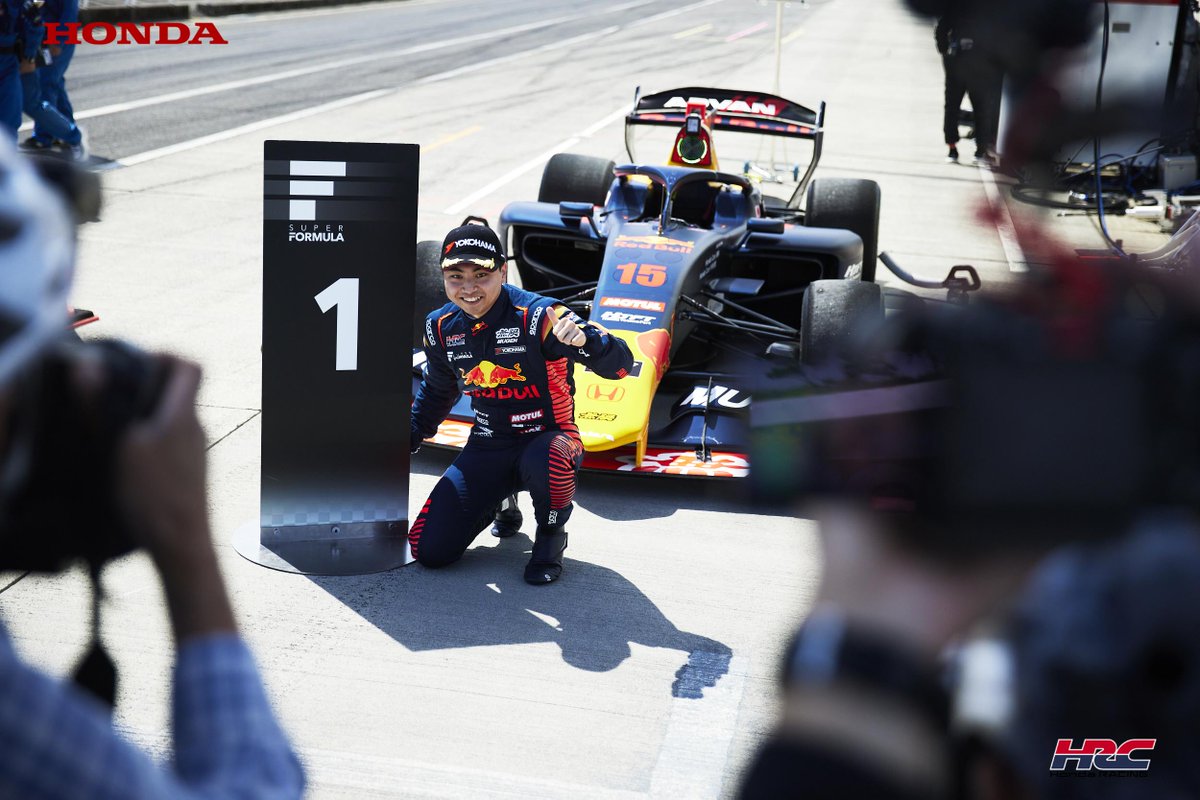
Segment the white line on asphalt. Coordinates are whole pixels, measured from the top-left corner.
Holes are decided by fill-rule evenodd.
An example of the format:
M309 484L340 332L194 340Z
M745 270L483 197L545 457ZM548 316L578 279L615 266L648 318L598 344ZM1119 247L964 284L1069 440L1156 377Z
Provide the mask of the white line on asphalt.
M358 103L369 101L395 91L394 89L381 89L341 99L328 103L219 132L154 150L148 151L123 158L114 163L115 166L129 167L152 160L232 138L247 133L298 120Z
M370 62L413 55L465 44L488 40L501 36L531 31L568 21L572 17L559 17L554 19L525 24L504 29L418 45L400 50L352 57L254 77L204 86L81 111L74 114L77 121L221 92L238 90L244 88L362 64Z
M583 15L563 16L446 40L421 44L400 50L375 53L321 63L254 77L225 82L79 111L74 114L75 120L84 120L172 102L284 80L372 62L403 57L483 41L493 41L499 37L533 31L570 21L629 9L649 4L655 0L636 0L630 3ZM32 128L32 122L27 122L21 127L22 131ZM526 54L518 52L517 57Z
M630 105L625 105L577 134L562 141L554 146L506 173L455 203L443 212L447 215L455 215L470 205L531 170L543 165L551 157L572 147L614 121L626 115L630 109Z
M399 89L381 89L352 96L328 103L252 123L161 148L125 157L113 162L112 168L131 166L259 130L374 99ZM572 146L611 122L615 118L629 112L627 105L583 131L576 137L566 140L539 157L540 161L523 165L519 172L509 173L451 207L445 213L454 214L464 206L482 197L545 160L555 153ZM506 61L529 56L576 43L581 39L605 35L620 29L616 26L606 29L519 53L511 57L501 57ZM436 74L422 79L422 83L432 82L501 60L489 61ZM722 0L703 0L698 3L668 12L669 15L716 3ZM567 17L540 23L534 23L505 30L509 32L519 29L525 30L559 22ZM418 46L428 50L447 45L443 42ZM460 42L475 36L448 41ZM489 35L499 35L505 31L496 31ZM639 0L643 5L651 0ZM324 64L321 69L330 67Z
M612 26L601 30L592 32L549 44L527 51L522 51L484 61L475 62L465 66L426 77L416 82L419 85L445 80L497 65L528 57L532 55L569 47L584 41L608 35L620 30L620 26Z
M723 778L745 685L746 657L738 655L729 660L726 673L717 677L715 686L703 688L703 697L679 697L672 699L667 726L652 775L649 794L651 798L716 797L728 794L722 791ZM710 654L689 654L689 665L693 658Z
M701 2L694 3L690 5L671 10L631 23L628 27L635 27L655 22L689 12L694 10L721 2L723 0L701 0Z
M991 170L981 166L980 171L983 184L988 203L996 216L996 228L1010 271L1015 272L1026 272L1028 261L1019 243L1013 222L1007 206L1004 202L1000 191Z

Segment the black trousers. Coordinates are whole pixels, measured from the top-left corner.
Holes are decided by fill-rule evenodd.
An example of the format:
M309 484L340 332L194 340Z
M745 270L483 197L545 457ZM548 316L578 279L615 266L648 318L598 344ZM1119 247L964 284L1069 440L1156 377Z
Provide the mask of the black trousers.
M496 508L503 499L521 490L527 490L532 497L537 526L564 524L571 514L578 470L582 461L582 444L561 431L550 431L513 440L495 441L472 438L437 483L409 531L409 541L414 558L427 567L444 566L458 560L477 535L491 523Z
M943 56L945 75L944 118L944 140L948 145L959 141L959 113L964 96L969 97L974 111L976 154L981 154L995 149L997 142L1000 106L1003 82L1003 72L984 55L970 51L964 51L952 56Z

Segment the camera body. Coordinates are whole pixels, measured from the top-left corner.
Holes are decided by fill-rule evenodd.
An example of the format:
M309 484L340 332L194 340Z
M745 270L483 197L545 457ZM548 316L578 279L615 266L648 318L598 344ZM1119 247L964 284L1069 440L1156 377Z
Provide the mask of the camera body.
M889 528L924 551L965 557L1003 549L1028 549L1121 533L1147 508L1200 508L1200 314L1178 301L1184 293L1125 275L1108 275L1103 306L1077 313L1054 291L1032 286L1015 302L984 302L953 309L931 303L891 320L847 362L818 368L801 367L756 386L752 412L751 491L759 504L792 504L820 498L846 499L887 515ZM1148 298L1160 308L1145 314Z
M77 341L65 339L51 347L13 386L14 407L8 423L9 437L0 474L0 568L44 572L59 572L81 558L94 568L135 548L116 498L117 449L122 436L131 424L150 415L158 404L168 371L163 363L127 343L116 340ZM81 391L73 374L83 360L98 368L104 379L95 392Z

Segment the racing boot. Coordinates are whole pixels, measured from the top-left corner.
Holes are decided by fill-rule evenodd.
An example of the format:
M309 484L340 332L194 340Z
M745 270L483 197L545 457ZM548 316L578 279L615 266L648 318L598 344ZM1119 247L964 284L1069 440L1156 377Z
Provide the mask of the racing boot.
M493 536L499 538L508 538L519 532L523 522L523 518L517 503L517 495L515 494L504 499L497 508L494 514L494 523L491 530Z
M562 574L562 559L567 543L567 532L564 525L538 526L530 560L524 571L524 578L527 583L535 585L547 584L556 581Z

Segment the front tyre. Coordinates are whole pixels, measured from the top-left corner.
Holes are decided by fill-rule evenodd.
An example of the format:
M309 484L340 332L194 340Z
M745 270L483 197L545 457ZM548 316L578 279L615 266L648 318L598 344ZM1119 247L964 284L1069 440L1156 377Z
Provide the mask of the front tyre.
M881 194L879 185L873 181L864 179L822 178L812 181L808 189L804 222L807 227L837 228L849 230L859 236L863 243L861 276L848 276L866 282L874 281L876 272ZM839 270L839 277L847 277L844 264Z
M883 297L879 285L862 281L829 279L815 281L804 291L801 314L800 360L804 364L811 365L844 355L848 346L859 332L879 325L884 319Z

